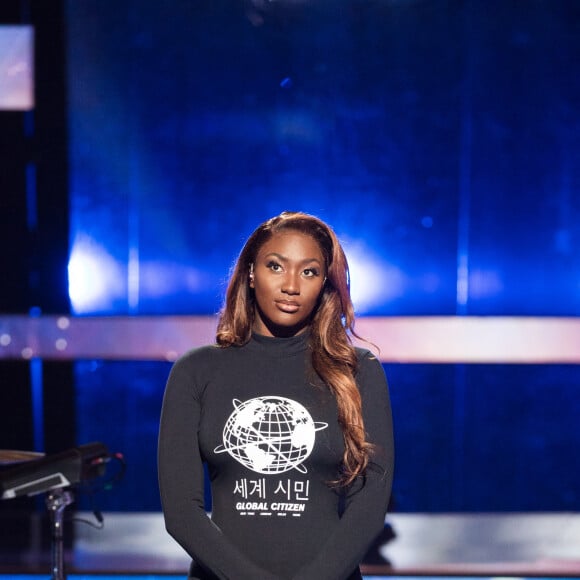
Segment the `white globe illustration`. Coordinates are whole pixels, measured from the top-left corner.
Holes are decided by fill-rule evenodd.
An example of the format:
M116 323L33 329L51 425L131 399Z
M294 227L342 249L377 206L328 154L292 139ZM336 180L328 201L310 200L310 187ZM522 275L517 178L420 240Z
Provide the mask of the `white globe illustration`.
M314 446L316 432L327 427L327 423L315 423L305 407L293 400L277 396L266 396L251 399L244 402L234 399L233 404L235 409L227 420L223 432L223 444L215 448L214 453L228 452L233 458L252 471L263 474L283 473L293 468L305 474L306 470L301 464L310 454Z

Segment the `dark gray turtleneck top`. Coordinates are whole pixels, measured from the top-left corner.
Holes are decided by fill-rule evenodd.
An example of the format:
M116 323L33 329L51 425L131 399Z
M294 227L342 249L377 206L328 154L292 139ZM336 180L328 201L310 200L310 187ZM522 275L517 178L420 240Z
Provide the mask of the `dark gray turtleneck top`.
M189 351L173 365L166 388L161 418L159 441L159 485L167 530L194 560L189 578L244 580L341 580L359 578L358 564L373 539L382 529L391 489L394 456L390 402L384 371L379 361L367 350L357 349L359 368L356 377L361 396L367 440L375 446L365 475L346 491L330 484L338 479L344 447L334 396L313 377L307 333L291 338L274 338L256 335L243 347L206 346ZM204 462L208 468L212 498L211 519L204 510Z

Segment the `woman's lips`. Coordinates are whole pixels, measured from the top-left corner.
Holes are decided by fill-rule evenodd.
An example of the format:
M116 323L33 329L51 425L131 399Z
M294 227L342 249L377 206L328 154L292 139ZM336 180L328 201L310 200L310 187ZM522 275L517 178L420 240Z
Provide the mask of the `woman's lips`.
M289 301L276 301L276 306L282 311L288 313L293 313L297 312L299 308L299 304L297 302Z

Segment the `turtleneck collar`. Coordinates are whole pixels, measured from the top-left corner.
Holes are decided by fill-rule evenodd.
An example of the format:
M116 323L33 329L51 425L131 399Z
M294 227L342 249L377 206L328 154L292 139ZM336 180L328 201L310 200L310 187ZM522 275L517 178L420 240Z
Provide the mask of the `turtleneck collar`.
M303 352L308 349L310 334L308 330L300 334L292 337L284 338L265 336L252 331L252 336L248 346L253 349L259 349L262 354L276 357L287 356L291 356Z

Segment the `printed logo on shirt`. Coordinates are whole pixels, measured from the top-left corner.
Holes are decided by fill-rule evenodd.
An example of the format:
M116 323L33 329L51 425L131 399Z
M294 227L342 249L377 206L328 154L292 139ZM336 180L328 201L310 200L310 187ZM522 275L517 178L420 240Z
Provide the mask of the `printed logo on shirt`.
M243 477L235 481L234 496L236 496L235 510L242 516L291 517L299 517L306 512L306 506L309 499L310 481L294 480L290 478L281 478L277 481L271 479Z
M214 453L227 452L237 461L252 471L262 474L279 474L293 469L306 474L306 469L302 464L310 455L314 446L316 432L328 427L327 423L315 422L305 407L299 403L288 398L276 396L264 396L241 402L237 398L233 400L234 410L228 419L223 431L223 444L215 448Z

